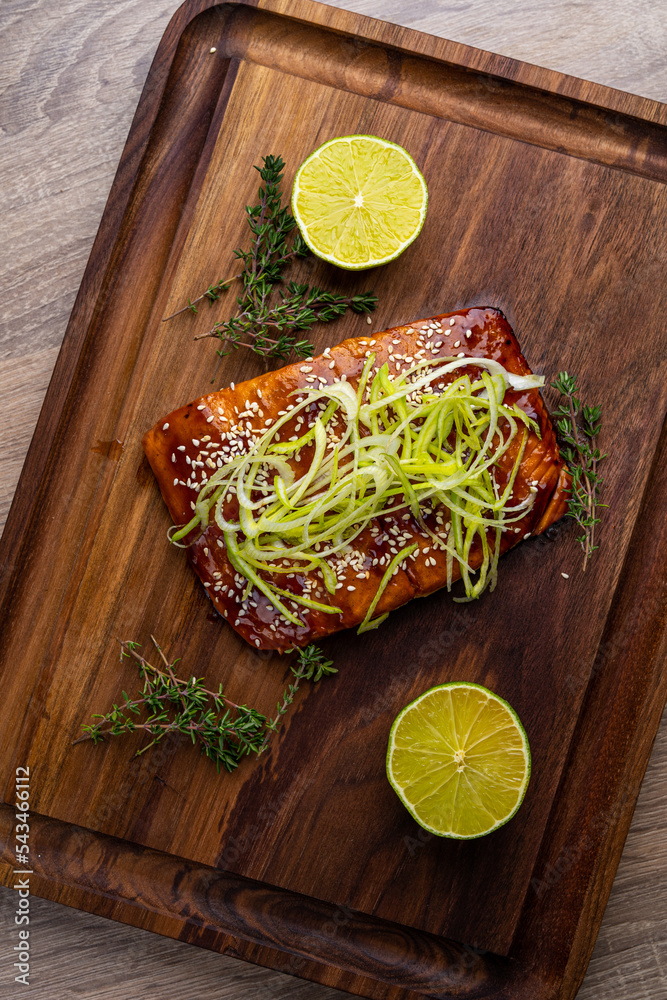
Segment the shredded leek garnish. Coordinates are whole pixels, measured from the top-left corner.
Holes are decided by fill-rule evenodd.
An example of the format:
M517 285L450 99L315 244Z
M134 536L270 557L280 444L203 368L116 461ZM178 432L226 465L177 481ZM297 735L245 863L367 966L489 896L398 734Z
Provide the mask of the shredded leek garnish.
M530 429L540 434L536 424L517 406L504 403L507 389L525 390L544 385L541 376L514 376L497 362L486 358L440 358L417 363L392 378L386 363L372 374L376 355L369 355L356 389L346 380L294 391L299 398L247 451L216 470L199 491L192 520L169 534L175 544L213 520L222 531L232 567L253 587L265 595L279 614L295 626L305 624L285 601L328 614L343 613L335 604L335 592L343 586L335 567L343 567L355 539L380 517L408 509L433 548L446 552L447 586L451 590L454 562L458 564L468 601L495 587L501 535L531 508L535 494L513 503L511 495ZM359 631L377 627L386 615L372 618L383 593L401 564L418 554L419 544L406 544L390 560ZM332 604L278 587L275 575L319 572ZM279 440L280 429L300 415L308 430L288 441ZM513 447L512 468L503 485L496 481L495 471L502 456ZM470 561L473 546L481 550L482 562L474 570ZM433 511L440 515L437 533L425 521Z

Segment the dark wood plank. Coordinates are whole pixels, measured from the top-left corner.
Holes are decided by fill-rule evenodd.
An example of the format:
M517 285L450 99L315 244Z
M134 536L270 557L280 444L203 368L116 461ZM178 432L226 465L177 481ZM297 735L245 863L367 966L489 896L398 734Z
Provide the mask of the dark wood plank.
M150 933L133 924L131 917L125 924L34 896L31 900L32 961L35 972L29 987L31 1000L66 1000L78 996L93 997L95 993L111 1000L129 1000L133 997L206 997L211 1000L314 1000L348 1000L348 994L253 965L206 949L192 947L185 942ZM5 975L2 1000L22 1000L26 987ZM0 913L13 914L16 905L13 890L0 886ZM7 953L0 949L0 960L7 962L5 969L10 970L15 959L7 940Z
M381 987L370 981L364 987L375 996L389 996L398 989L444 996L454 991L471 1000L493 993L499 1000L512 995L517 979L509 961L493 956L476 959L476 975L468 975L468 947L372 918L363 913L271 887L239 876L194 864L178 858L33 814L31 832L36 852L34 864L37 883L46 871L49 881L56 881L66 900L68 890L95 897L103 893L108 905L133 906L173 922L186 910L191 928L206 928L209 936L223 926L227 932L225 946L242 942L265 946L307 963L314 959L344 970L362 981L370 969ZM9 839L14 810L2 805L0 815L4 844ZM1 861L11 864L13 859L4 855Z
M290 27L266 11L204 11L179 35L196 8L188 8L164 40L152 85L163 103L148 96L134 126L138 179L130 195L122 184L88 282L95 293L73 317L70 362L65 355L41 446L37 442L9 528L6 551L27 567L9 578L6 652L20 650L25 666L11 687L8 705L24 719L18 746L14 721L3 732L14 761L48 760L34 803L43 814L315 898L501 953L511 948L535 865L551 843L548 822L580 719L615 591L636 542L640 498L653 495L650 474L665 412L661 357L660 239L665 223L664 133L657 108L598 90L594 104L623 108L606 143L606 119L597 109L572 104L574 84L558 80L567 101L527 87L525 68L508 70L523 86L485 80L434 61L452 46L353 18L355 29L383 42L371 48L316 27ZM271 755L220 785L205 761L188 758L141 762L110 797L105 790L127 761L127 747L68 749L77 724L130 682L112 663L111 636L178 635L178 649L192 670L237 685L249 702L271 707L285 668L256 656L219 625L180 556L164 546L166 517L140 456L139 437L161 413L201 392L211 367L210 348L188 344L208 317L184 317L164 328L160 317L219 272L221 252L243 240L242 208L251 195L251 164L270 147L292 152L291 170L319 140L348 131L376 131L403 142L423 165L427 178L446 177L447 185L431 184L431 212L419 242L396 263L373 277L382 302L373 328L472 303L500 305L511 316L532 367L551 373L564 366L582 372L586 389L616 414L606 443L615 456L608 487L614 510L614 540L586 579L572 573L580 556L570 533L526 546L505 560L503 590L463 613L441 594L397 614L381 631L360 641L344 635L330 644L345 669L337 681L305 698ZM487 842L471 845L420 841L384 782L382 760L389 725L398 707L435 681L455 677L482 681L509 698L526 722L534 751L535 779L519 819ZM320 332L319 345L367 330L353 317ZM349 289L363 283L308 262L302 273ZM256 374L251 361L235 355L220 374L227 381ZM99 441L121 440L122 454L100 455ZM392 71L378 90L377 52ZM291 5L287 12L317 20L312 6ZM101 385L112 387L113 400L100 407ZM349 16L335 15L337 30L349 30ZM515 142L525 107L525 141ZM545 71L535 71L535 86L545 86ZM552 133L570 156L553 150ZM464 67L478 59L461 52ZM202 816L201 802L217 804Z

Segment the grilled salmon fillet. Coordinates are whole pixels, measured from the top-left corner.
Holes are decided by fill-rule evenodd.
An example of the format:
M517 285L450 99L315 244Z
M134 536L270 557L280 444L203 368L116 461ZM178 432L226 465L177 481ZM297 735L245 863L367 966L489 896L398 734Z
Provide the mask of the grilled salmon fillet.
M344 341L312 360L298 362L200 398L162 418L143 438L143 447L174 523L181 526L191 520L197 495L210 476L236 456L246 453L278 416L286 412L297 391L342 380L356 388L367 358L373 351L375 372L386 362L393 377L415 360L460 357L492 358L515 376L531 374L505 315L495 308L472 308L423 320L376 334ZM446 555L406 508L375 518L332 564L337 580L334 598L328 593L318 570L281 576L279 586L295 594L305 591L319 602L341 609L334 614L300 606L297 625L278 614L268 597L254 588L231 565L221 530L212 517L203 533L194 533L186 552L216 609L245 640L257 648L285 650L362 623L379 588L386 567L397 544L418 546L413 555L394 571L373 613L378 617L415 597L426 595L447 584ZM504 394L507 405L515 404L537 423L539 434L530 429L512 489L512 503L518 503L533 495L532 507L501 535L500 553L527 537L540 533L566 513L569 472L560 456L552 423L538 390L508 391ZM495 475L507 480L518 455L518 438L498 461ZM446 532L447 522L442 513L432 509L423 515L434 534ZM290 463L301 476L307 467L308 454L297 455ZM286 425L282 439L305 432L302 421ZM476 545L468 558L473 569L482 563L481 545ZM224 516L237 517L239 507L231 497ZM454 580L461 575L456 561L452 569Z

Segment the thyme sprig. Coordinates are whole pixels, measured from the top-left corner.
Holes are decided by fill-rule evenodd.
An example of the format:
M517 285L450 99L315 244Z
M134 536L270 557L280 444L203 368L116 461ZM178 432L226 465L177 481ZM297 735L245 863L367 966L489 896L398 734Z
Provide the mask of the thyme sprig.
M333 661L326 659L321 649L313 644L298 651L298 663L290 667L295 679L286 687L282 699L278 702L275 717L267 722L267 730L275 732L292 704L302 681L307 680L316 683L326 676L336 673L337 669L333 667Z
M302 358L313 355L314 348L310 341L299 336L318 322L327 322L345 313L348 308L358 313L370 313L377 306L377 297L371 291L349 296L336 294L317 287L290 281L276 293L276 286L282 282L284 268L290 261L307 256L311 252L298 230L288 242L296 223L287 206L282 205L281 183L285 165L281 156L263 156L263 167L256 167L263 182L259 189L257 205L246 206L246 218L253 237L249 249L236 249L235 256L244 263L240 274L213 283L201 294L168 319L185 311L197 312L197 303L206 298L212 305L237 277L241 278L244 290L237 298L237 312L227 320L215 323L210 330L193 339L217 338L221 343L217 353L221 358L242 346L266 358L286 360L291 352Z
M596 443L601 427L601 406L583 406L577 394L576 376L562 371L551 384L563 397L560 406L552 413L561 442L561 451L572 473L572 485L568 492L568 515L574 519L582 531L578 539L584 553L583 571L594 551L600 546L595 544L595 530L600 521L598 509L609 505L600 502L600 490L604 481L598 472L599 463L608 456L601 453Z
M376 296L369 292L348 297L327 292L318 287L289 281L285 288L278 291L279 299L269 306L264 299L261 308L256 308L254 302L246 303L237 315L222 323L215 323L211 330L194 338L196 340L219 336L222 346L217 353L222 357L239 347L246 347L261 355L286 360L292 350L300 358L313 356L314 348L308 339L297 339L296 332L308 330L317 322L328 322L341 315L349 308L358 313L368 313L374 309L377 302Z
M104 741L106 737L141 731L152 738L135 755L140 755L172 733L181 734L200 746L201 752L215 763L219 773L221 766L230 773L238 766L244 756L263 753L272 734L278 729L302 682L308 680L315 682L338 671L318 647L311 645L297 651L297 663L290 663L290 671L294 678L288 685L278 705L275 718L268 718L257 710L231 701L224 693L222 685L215 692L206 688L203 679L192 676L186 680L176 676L174 669L179 660L169 662L157 642L152 639L163 661L164 669L153 666L139 651L140 643L121 641L120 659L131 657L138 663L140 676L144 680L143 688L133 699L122 690L123 701L104 714L93 714L94 723L82 725L83 735L73 743L90 740L95 744Z
M233 281L241 277L241 271L239 273L228 278L220 280L211 284L206 290L194 299L188 298L187 305L178 310L169 316L164 318L162 322L166 322L185 312L189 311L196 315L198 313L197 304L205 299L212 305L216 301L220 298L222 293L227 290Z

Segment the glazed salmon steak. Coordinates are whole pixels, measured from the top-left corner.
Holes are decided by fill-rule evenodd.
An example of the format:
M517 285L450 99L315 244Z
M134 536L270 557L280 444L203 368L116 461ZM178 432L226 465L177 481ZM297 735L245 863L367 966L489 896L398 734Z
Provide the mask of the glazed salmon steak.
M244 454L301 392L340 380L356 388L368 356L375 353L372 374L387 363L392 378L417 359L464 357L494 359L513 375L531 375L509 323L499 309L475 308L430 318L365 337L348 339L306 362L302 361L202 397L162 418L144 437L143 446L175 525L185 525L191 520L197 495L210 476L239 454ZM319 602L341 609L334 614L298 605L298 625L279 614L268 598L253 587L231 565L221 529L212 517L204 531L188 537L187 555L216 609L245 640L256 648L286 650L360 624L369 610L397 544L419 546L410 558L396 569L373 612L376 617L447 585L447 558L406 508L374 518L334 562L337 584L334 596L328 594L318 570L281 575L276 585L297 595L305 590ZM538 424L539 435L530 428L512 490L512 505L534 496L533 506L501 536L501 553L528 537L542 532L566 513L569 474L559 451L550 417L538 390L506 391L504 403L515 404ZM498 460L496 474L507 479L519 455L517 438ZM302 418L281 428L282 441L305 432ZM430 528L446 537L447 524L442 515L430 513ZM307 453L289 460L297 475L303 475L309 465ZM473 569L482 563L481 545L475 545L468 560ZM238 517L238 501L225 507L225 518ZM455 373L473 375L480 370L471 365ZM450 570L454 581L461 576L457 561Z

